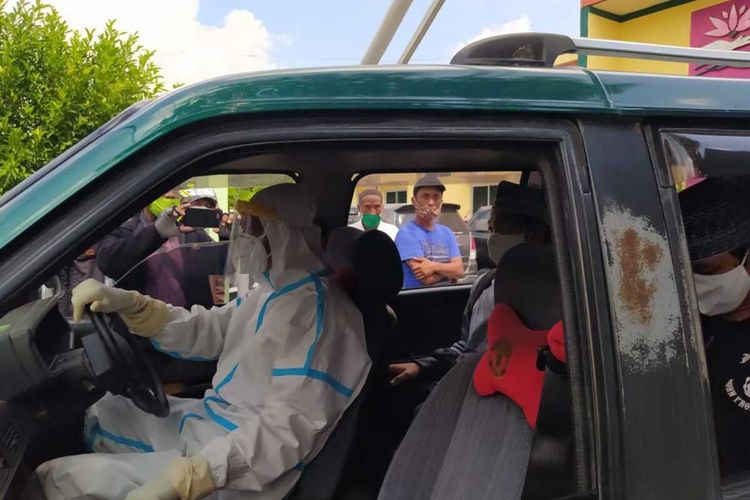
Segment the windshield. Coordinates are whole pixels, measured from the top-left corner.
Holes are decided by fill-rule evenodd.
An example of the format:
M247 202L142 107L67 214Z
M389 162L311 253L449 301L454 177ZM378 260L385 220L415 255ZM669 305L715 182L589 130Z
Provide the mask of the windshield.
M475 215L471 222L473 223L479 221L488 220L490 215L490 211L489 208L484 208L484 207L478 211Z

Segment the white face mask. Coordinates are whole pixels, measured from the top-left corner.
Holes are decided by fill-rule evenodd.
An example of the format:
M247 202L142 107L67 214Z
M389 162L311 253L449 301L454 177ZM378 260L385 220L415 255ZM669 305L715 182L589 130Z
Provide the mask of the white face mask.
M705 315L710 316L722 315L734 311L742 302L750 291L750 276L744 267L748 256L747 252L740 265L725 273L712 275L705 275L694 273L695 283L700 312Z
M509 250L514 247L525 242L525 234L505 235L492 232L488 238L488 251L490 259L496 264L498 264L503 255Z
M258 237L246 234L233 243L235 244L232 254L232 261L236 275L249 275L249 284L260 282L263 277L263 273L267 270L267 266L269 255L263 244L265 233ZM245 281L240 278L238 281Z

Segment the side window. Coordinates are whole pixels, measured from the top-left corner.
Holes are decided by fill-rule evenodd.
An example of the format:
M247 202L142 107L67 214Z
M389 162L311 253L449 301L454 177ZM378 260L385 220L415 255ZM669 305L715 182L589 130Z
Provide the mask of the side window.
M750 136L730 133L714 134L664 131L661 137L667 165L670 169L679 201L692 274L700 321L710 384L717 449L723 488L735 491L738 487L746 494L750 489L746 484L750 473L750 452L747 443L750 438L750 263L747 258L750 244Z
M362 177L357 184L351 205L356 209L357 219L351 224L362 229L376 229L386 232L393 237L401 256L405 277L404 288L415 288L473 283L483 271L494 266L488 243L488 224L477 224L473 230L470 226L473 217L489 222L491 210L500 182L520 183L521 172L453 172L436 174L375 174ZM523 215L514 216L503 222L507 245L521 242L526 222Z
M189 307L197 303L207 307L224 304L233 291L225 289L224 277L227 254L227 244L234 208L239 200L249 200L258 191L270 185L294 181L289 176L278 174L230 174L193 177L181 183L126 219L101 240L60 270L53 279L43 287L42 295L60 292L59 308L66 317L72 317L71 293L73 288L85 280L91 278L124 288L136 290L174 305ZM186 214L184 221L194 220L192 227L180 220L173 229L164 230L156 223L162 213L176 206L205 209Z
M475 471L485 466L470 458L486 450L488 457L507 449L510 463L519 458L530 465L517 475L507 469L488 480L493 494L515 483L530 498L559 498L576 491L573 461L566 458L573 455L569 434L547 450L535 449L532 460L518 451L535 446L524 432L526 423L535 421L537 432L546 435L569 416L570 401L561 389L568 385L564 364L562 295L569 284L560 282L543 182L538 175L534 185L527 182L533 176L514 171L371 174L359 179L351 202L363 215L357 224L365 230L393 233L404 273L404 288L430 293L402 293L391 303L399 322L398 337L394 338L388 376L392 392L384 403L387 415L404 415L408 422L423 398L422 389L440 393L452 384L463 384L454 399L463 405L457 428L436 423L446 411L436 395L420 408L408 434L403 438L390 466L391 470L413 470L416 478L428 464L414 463L412 458L430 447L425 441L434 440L435 431L458 443L472 435L472 448L451 450L435 461L459 470L464 466ZM379 494L386 499L409 490L408 497L427 498L431 485L409 484L409 474L403 474L404 484L392 479L384 484ZM388 186L405 186L408 203L387 203ZM466 381L456 374L473 372L469 388L474 398L462 400ZM485 421L476 408L509 401L514 402L487 410ZM536 394L527 407L514 396ZM557 371L544 374L537 368L547 362ZM560 382L542 398L541 386ZM473 286L462 295L456 286L469 283ZM542 461L565 469L553 473ZM560 351L544 350L556 341ZM456 484L469 475L457 474ZM458 253L449 253L452 244ZM466 488L454 486L456 492Z

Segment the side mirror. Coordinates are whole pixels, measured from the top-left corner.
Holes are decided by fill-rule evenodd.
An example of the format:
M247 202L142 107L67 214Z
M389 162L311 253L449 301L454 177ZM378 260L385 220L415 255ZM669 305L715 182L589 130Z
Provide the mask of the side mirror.
M486 220L480 220L475 222L475 231L480 232L488 232L489 230L488 221Z

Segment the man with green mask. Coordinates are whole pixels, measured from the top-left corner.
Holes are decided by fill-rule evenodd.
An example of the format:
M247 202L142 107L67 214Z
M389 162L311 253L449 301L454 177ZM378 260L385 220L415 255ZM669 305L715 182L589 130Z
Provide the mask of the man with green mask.
M372 230L379 230L389 235L394 242L399 229L394 225L382 221L380 217L383 209L383 196L381 192L375 189L366 189L359 193L358 200L358 209L361 216L361 220L349 226L363 231Z
M183 245L213 241L203 229L185 227L177 225L177 218L184 213L185 208L193 205L216 206L216 195L208 192L202 199L186 199L180 204L180 192L174 188L160 197L103 239L99 244L97 256L97 266L109 277L117 281L123 278L118 285L178 306L190 307L196 303L210 308L214 303L206 283L191 283L186 276L176 271L185 268L189 263L174 261L180 259L180 252L162 252L155 258L150 258L144 265L139 263L158 251L173 250ZM195 294L191 291L205 289L207 293ZM201 273L191 273L190 276L198 277ZM132 272L128 273L134 266L138 267Z

